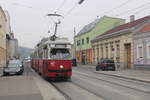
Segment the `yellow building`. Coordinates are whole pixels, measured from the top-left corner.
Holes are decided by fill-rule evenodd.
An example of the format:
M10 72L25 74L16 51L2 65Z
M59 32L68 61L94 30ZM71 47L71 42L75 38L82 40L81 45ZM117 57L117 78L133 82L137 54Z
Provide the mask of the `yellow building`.
M6 65L6 23L7 21L6 16L2 8L0 6L0 67L5 67Z
M148 16L137 20L129 22L129 23L118 26L106 32L102 35L97 36L96 38L91 41L92 42L92 46L93 58L94 63L96 63L101 59L107 58L114 59L114 62L115 60L117 66L115 67L123 69L130 68L128 69L132 68L133 64L133 33L134 33L139 30L142 26L150 20L150 16Z

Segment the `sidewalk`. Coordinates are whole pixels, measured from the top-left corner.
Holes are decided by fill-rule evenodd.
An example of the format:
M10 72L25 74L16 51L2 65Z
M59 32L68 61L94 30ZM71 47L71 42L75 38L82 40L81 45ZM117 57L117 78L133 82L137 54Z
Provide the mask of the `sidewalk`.
M110 71L95 71L93 72L105 75L113 76L123 78L134 80L137 80L138 81L150 83L150 70L136 70L132 69L130 70L124 70ZM87 67L95 69L95 66L89 65L81 65L79 66L86 67Z
M57 91L50 83L44 80L34 72L30 71L31 72L25 72L24 75L20 76L12 76L0 77L0 100L65 100L64 96Z
M33 80L34 79L30 77L20 76L10 76L6 77L0 77L0 100L43 100L43 97L42 97L38 88L35 84Z

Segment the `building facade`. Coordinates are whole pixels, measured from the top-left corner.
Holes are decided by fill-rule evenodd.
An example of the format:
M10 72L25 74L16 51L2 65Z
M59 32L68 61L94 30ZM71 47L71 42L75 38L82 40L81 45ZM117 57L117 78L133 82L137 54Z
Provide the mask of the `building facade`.
M6 27L7 21L6 16L2 8L0 6L0 67L5 67L6 65L6 51L7 53L6 48Z
M133 34L134 52L134 68L139 69L150 69L150 21L148 24L144 25L142 29L140 29L137 33Z
M115 63L116 61L117 68L126 69L126 68L130 69L133 68L133 34L137 32L150 18L150 16L146 16L146 17L141 18L137 20L133 21L130 22L116 27L110 30L109 30L103 34L98 36L94 39L90 42L92 42L93 58L93 63L97 63L100 60L105 58L114 59Z
M75 41L76 45L75 52L76 58L78 63L87 64L92 64L93 60L92 48L91 41L93 39L97 36L103 33L112 28L125 23L125 20L124 19L109 17L105 16L99 19L97 19L93 22L85 26L75 37Z

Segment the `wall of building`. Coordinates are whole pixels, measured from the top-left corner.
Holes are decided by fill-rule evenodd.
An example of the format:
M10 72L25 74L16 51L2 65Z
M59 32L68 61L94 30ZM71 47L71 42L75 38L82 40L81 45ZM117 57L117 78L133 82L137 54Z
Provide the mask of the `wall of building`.
M5 67L6 65L6 22L7 22L5 14L2 8L0 6L0 67Z
M79 55L77 56L77 60L80 64L81 62L83 63L85 62L87 64L91 64L92 62L92 49L91 40L95 38L97 36L101 34L102 34L108 30L113 28L114 27L125 23L125 20L124 19L114 18L105 16L103 17L102 17L94 28L89 32L79 35L78 34L75 38L76 44L76 55ZM77 45L77 41L80 40L80 45ZM82 42L84 38L84 43L82 43ZM89 40L89 41L86 40L90 39Z
M133 36L134 42L134 68L141 69L150 69L150 31L146 32L142 32L141 34L141 32L136 34ZM140 50L142 50L140 54L140 51L138 49L139 47L143 48Z
M75 38L76 43L79 39L80 41L80 45L77 45L76 47L76 51L90 49L91 47L91 43L90 41L96 37L97 36L107 31L108 30L113 28L114 27L125 23L125 20L123 19L115 18L104 16L104 17L100 19L96 26L95 25L94 29L89 32L79 35L78 34ZM86 42L86 38L89 37L89 42L89 43ZM82 39L84 39L84 44L82 44Z
M117 67L118 68L124 69L127 68L127 53L126 46L129 45L130 45L131 49L130 52L131 50L130 54L131 53L130 55L131 59L131 65L130 67L134 66L133 65L133 51L132 53L133 49L132 51L133 47L132 49L133 45L132 34L133 33L130 32L126 33L127 34L111 37L103 40L99 40L99 41L92 44L93 56L93 61L95 64L100 60L105 58L114 59L115 63L116 61Z
M87 64L92 64L92 49L85 49L87 50L76 51L76 58L78 62L78 63Z

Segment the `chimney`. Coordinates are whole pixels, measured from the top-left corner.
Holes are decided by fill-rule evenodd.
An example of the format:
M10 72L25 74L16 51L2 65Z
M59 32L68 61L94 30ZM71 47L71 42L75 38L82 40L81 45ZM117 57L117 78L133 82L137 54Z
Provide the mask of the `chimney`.
M135 19L135 15L131 15L130 18L130 22L134 21Z

